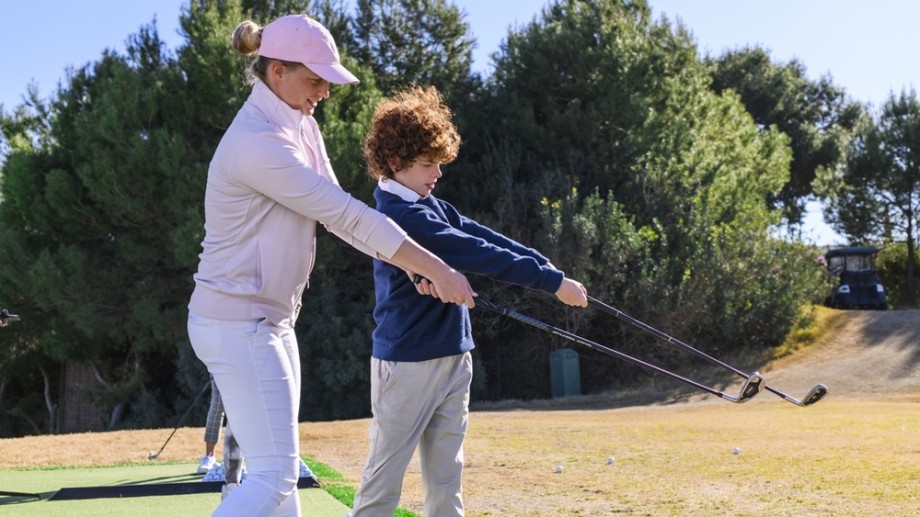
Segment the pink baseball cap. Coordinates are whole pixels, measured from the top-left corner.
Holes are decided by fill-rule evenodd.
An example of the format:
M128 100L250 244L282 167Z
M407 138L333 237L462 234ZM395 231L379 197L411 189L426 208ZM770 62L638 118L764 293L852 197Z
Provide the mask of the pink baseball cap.
M258 52L260 56L286 61L301 63L322 78L334 84L354 84L360 81L340 63L339 54L333 37L325 27L315 20L303 15L287 15L276 20L263 27L260 46Z

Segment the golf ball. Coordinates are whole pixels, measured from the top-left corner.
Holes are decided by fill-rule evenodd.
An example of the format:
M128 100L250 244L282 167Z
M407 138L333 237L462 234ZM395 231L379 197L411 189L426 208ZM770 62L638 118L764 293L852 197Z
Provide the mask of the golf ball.
M612 456L610 456L609 458L608 456L607 463L610 464L614 464L615 460L616 459Z
M555 471L556 473L560 473L563 472L563 466L559 465L555 467Z
M735 447L732 452L734 453L732 454L738 455L741 451L741 449L737 447Z

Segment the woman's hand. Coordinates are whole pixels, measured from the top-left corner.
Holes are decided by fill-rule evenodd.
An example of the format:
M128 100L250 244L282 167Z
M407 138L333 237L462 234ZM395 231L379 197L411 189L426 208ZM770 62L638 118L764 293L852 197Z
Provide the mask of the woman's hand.
M459 305L467 305L470 309L476 305L473 299L478 294L473 291L464 275L450 268L446 277L442 280L441 287L426 278L416 274L412 276L412 280L419 294L434 297L446 303L455 303ZM444 288L452 289L455 294L442 294Z
M476 305L473 299L476 295L465 276L447 265L446 263L429 251L421 247L410 238L406 237L405 241L387 261L404 269L413 281L417 275L424 277L431 285L416 284L417 288L421 294L433 296L445 303L454 303L472 308Z

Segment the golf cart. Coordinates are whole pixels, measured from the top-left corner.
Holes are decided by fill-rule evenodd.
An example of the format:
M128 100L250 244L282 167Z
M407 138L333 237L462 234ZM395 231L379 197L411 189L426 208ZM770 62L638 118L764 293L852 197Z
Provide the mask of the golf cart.
M869 309L884 310L888 309L885 290L879 279L875 265L875 260L879 250L874 247L860 246L858 247L843 247L830 250L824 255L828 271L837 279L837 284L833 291L825 300L825 306L842 309Z

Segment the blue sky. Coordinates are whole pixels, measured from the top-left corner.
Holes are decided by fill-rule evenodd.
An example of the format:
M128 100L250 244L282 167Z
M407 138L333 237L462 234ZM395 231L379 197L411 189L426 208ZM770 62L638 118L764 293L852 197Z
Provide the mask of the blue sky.
M75 2L71 0L26 0L5 2L3 12L5 40L9 42L5 52L0 53L0 70L4 70L0 86L0 102L7 113L20 104L30 82L36 82L41 96L46 97L57 90L58 81L64 79L67 67L77 68L98 60L106 48L123 53L126 39L156 17L158 32L169 48L175 50L182 42L178 32L178 20L182 8L188 4L188 0L93 0L86 2ZM454 0L453 3L465 11L478 45L474 55L476 70L488 71L489 55L497 49L508 28L522 25L530 21L546 4L546 0Z
M748 45L759 45L769 50L774 60L785 62L798 57L813 79L827 74L853 98L879 107L893 92L920 87L920 69L916 55L920 47L920 33L915 26L920 18L920 2L912 0L877 0L871 2L852 0L648 0L656 18L663 14L673 21L678 17L694 36L702 53L715 53ZM68 0L28 0L8 2L3 7L5 50L0 56L0 104L7 113L20 104L29 84L34 81L42 98L54 92L70 66L76 68L98 60L106 48L123 53L125 40L156 17L159 33L171 50L182 42L177 32L180 10L189 0L93 0L85 3ZM479 46L473 54L477 71L490 71L489 55L497 50L509 27L517 27L530 21L547 4L547 0L453 0L464 12ZM806 226L806 235L820 244L841 243L840 238L824 227L818 214L812 213Z

